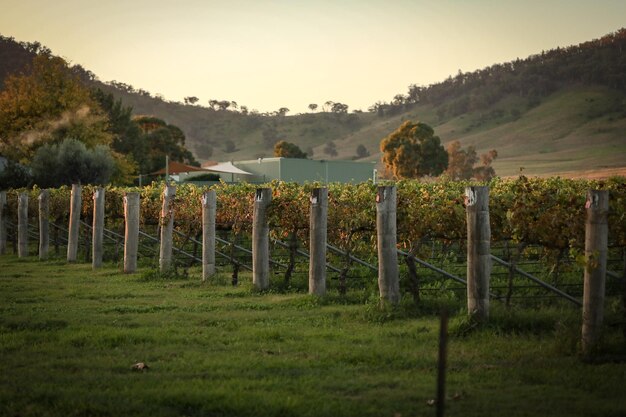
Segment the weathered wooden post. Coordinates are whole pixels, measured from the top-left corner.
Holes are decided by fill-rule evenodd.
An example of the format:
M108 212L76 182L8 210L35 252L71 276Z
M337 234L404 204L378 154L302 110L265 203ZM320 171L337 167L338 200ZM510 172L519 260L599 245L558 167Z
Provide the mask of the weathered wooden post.
M311 193L310 200L310 251L309 274L309 294L321 296L326 295L326 256L327 234L328 188L314 188Z
M260 188L256 190L254 203L253 218L252 243L253 271L253 284L256 289L261 290L269 288L269 228L266 211L271 201L273 191L269 188Z
M587 194L586 211L585 244L585 262L583 304L582 349L584 354L591 354L599 339L602 329L607 263L608 241L608 224L609 194L607 190L589 190Z
M39 259L44 260L48 258L49 246L49 190L45 189L40 192L38 197L39 205Z
M137 268L138 242L139 240L140 202L140 196L138 192L129 192L124 195L125 238L124 239L124 273L134 273Z
M27 192L21 192L18 196L18 257L22 258L28 256L28 198L29 196Z
M6 191L0 191L0 255L6 254L7 241L6 218L6 208L7 198Z
M176 194L176 186L166 184L163 194L163 201L161 214L160 253L159 264L161 273L170 269L172 260L172 246L174 217L174 212L172 204Z
M468 314L480 323L487 320L489 316L489 293L490 277L492 264L490 250L490 242L491 236L489 214L489 188L485 186L471 186L466 188L465 193L467 228L467 292Z
M213 190L209 190L203 194L201 203L202 203L202 281L206 281L210 277L215 274L215 247L216 237L215 232L216 210L216 192Z
M92 268L96 269L102 266L103 250L103 237L104 227L105 205L105 188L99 187L93 192L93 202L94 200L93 211L92 238Z
M399 278L399 272L397 256L396 235L396 208L397 202L395 186L380 186L377 190L376 201L377 217L376 215L377 235L378 257L378 279L379 291L381 300L396 304L400 301Z
M81 185L73 183L71 192L70 215L69 224L67 258L67 262L74 262L77 260L77 256L79 240L79 227L81 206L82 202L81 191Z

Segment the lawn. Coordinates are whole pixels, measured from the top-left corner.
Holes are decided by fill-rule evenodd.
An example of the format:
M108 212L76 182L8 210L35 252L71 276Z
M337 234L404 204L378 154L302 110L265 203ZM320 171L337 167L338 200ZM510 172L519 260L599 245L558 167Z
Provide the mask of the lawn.
M93 273L89 264L68 264L61 260L40 261L0 255L0 416L411 416L434 415L435 409L427 403L435 397L438 339L437 300L428 300L417 310L406 300L397 311L378 311L372 287L343 298L332 291L326 299L318 299L301 293L276 290L261 294L253 292L247 275L239 287L231 287L225 274L212 283L201 283L193 270L187 279L162 279L149 271L125 276L113 264ZM465 332L468 327L462 309L462 300L446 301L452 312L448 360L446 416L626 416L626 369L621 332L611 329L613 354L592 363L581 360L576 350L581 314L574 306L507 309L494 303L491 324L483 329ZM150 367L147 371L133 371L130 366L143 361Z

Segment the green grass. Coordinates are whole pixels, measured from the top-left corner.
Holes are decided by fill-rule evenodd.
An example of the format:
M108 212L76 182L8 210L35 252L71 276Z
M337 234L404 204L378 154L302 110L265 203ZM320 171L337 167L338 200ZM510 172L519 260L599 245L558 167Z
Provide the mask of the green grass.
M397 310L378 311L374 295L343 298L332 292L327 299L313 298L305 294L273 291L261 294L251 291L248 275L240 287L199 283L197 270L187 279L163 279L153 273L122 275L112 265L95 272L86 264L67 265L58 259L45 262L5 255L0 258L0 416L183 416L415 416L435 414L427 403L435 394L438 320L427 307L416 311L407 298ZM467 322L459 304L452 319L448 375L448 416L622 416L626 414L626 363L601 361L593 364L584 362L575 354L580 312L574 308L508 311L495 304L490 325L479 331L465 332ZM614 330L607 346L615 352L624 342ZM147 372L132 372L131 365L142 360L151 367Z

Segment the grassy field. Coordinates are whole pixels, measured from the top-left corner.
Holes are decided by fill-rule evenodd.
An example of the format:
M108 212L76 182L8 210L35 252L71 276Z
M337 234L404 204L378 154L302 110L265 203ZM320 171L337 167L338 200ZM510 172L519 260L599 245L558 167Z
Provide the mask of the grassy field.
M226 275L209 284L200 284L196 270L186 279L164 279L149 271L123 276L113 264L93 273L87 264L68 265L63 261L20 260L11 254L0 257L0 416L410 416L434 415L435 409L427 404L435 395L438 320L435 300L417 309L405 303L396 311L378 311L372 290L354 291L345 299L332 292L324 300L293 292L254 293L246 279L237 289L227 285ZM626 416L626 363L615 359L586 363L576 355L580 311L572 307L508 310L494 304L490 326L468 333L460 301L453 301L449 352L447 416ZM150 369L141 373L130 369L135 362L146 362ZM611 349L623 349L624 339L616 335Z

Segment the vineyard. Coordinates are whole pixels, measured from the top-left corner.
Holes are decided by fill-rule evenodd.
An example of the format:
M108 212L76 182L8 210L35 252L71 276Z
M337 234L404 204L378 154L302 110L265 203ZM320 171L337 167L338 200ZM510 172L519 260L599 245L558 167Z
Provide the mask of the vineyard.
M508 303L517 298L543 301L552 298L575 300L582 294L582 273L584 266L585 209L586 191L593 188L609 190L609 249L607 293L617 295L626 255L626 185L621 178L602 182L581 180L549 179L531 179L522 176L513 180L494 179L489 185L489 211L494 264L491 286L492 296ZM402 292L411 294L415 301L428 296L455 298L463 296L467 237L465 200L464 192L467 182L424 183L413 181L397 182L397 236ZM377 267L376 240L376 185L370 182L359 184L329 184L328 189L328 269L331 287L344 294L349 290L368 288L374 286ZM273 192L267 215L271 240L270 263L273 272L272 285L305 290L307 286L310 194L319 184L300 185L281 182L266 184ZM232 275L232 283L237 284L239 271L251 270L250 236L252 229L255 185L245 184L231 185L221 184L213 187L217 195L216 226L218 233L218 272ZM163 183L142 188L106 188L105 211L105 261L119 262L123 248L125 192L140 193L140 263L153 267L158 259L158 235ZM184 271L199 261L202 236L202 194L209 189L190 185L180 185L173 200L175 263L177 271ZM71 188L50 189L49 208L52 239L57 255L66 242ZM9 191L4 216L9 219L9 241L16 241L17 194L25 191L29 192L28 217L35 237L39 189ZM89 228L92 222L95 187L84 186L81 195L82 244L85 261L89 261Z

